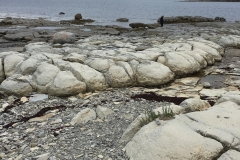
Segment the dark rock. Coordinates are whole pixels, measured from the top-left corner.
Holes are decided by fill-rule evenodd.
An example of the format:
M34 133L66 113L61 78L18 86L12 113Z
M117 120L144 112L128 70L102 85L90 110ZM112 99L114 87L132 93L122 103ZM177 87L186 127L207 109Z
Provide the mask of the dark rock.
M156 23L152 24L146 24L146 26L150 29L154 29L160 27L160 24Z
M145 28L146 26L146 24L142 23L131 23L128 25L132 28Z
M82 15L80 14L76 14L75 16L75 20L82 20Z
M66 14L64 12L60 12L59 15L61 15Z
M236 46L236 48L240 49L240 42L238 42Z
M226 19L223 17L215 17L214 21L215 19L215 21L226 22Z
M115 21L120 22L128 22L130 20L127 18L119 18Z

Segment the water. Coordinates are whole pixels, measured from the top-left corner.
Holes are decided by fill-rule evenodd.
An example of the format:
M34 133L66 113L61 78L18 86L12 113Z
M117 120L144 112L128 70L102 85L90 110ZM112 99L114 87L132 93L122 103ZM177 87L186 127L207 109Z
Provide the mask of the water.
M59 21L60 20L68 20L73 19L75 14L81 13L84 19L92 19L99 23L112 24L118 18L129 18L130 22L137 22L150 23L155 22L162 14L166 17L175 16L203 16L213 18L218 17L225 17L227 21L240 21L240 2L183 2L172 0L0 0L0 18L9 17L37 18L42 17L47 19ZM59 12L64 12L66 15L59 15Z

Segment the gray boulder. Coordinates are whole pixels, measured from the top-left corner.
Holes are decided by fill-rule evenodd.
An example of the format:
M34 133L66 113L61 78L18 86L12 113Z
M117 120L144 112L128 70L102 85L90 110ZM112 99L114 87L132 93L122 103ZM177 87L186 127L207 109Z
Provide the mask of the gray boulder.
M26 96L31 94L33 90L31 86L28 82L21 81L19 78L22 76L20 75L15 75L6 79L2 82L0 87L0 91L3 91L8 94L11 95Z
M67 43L74 43L75 41L75 35L72 33L64 31L60 31L62 32L58 32L54 34L52 39L53 41L53 43L58 43L62 44Z
M120 22L128 22L130 20L127 18L119 18L115 21Z
M128 25L132 28L145 28L147 25L143 23L131 23Z

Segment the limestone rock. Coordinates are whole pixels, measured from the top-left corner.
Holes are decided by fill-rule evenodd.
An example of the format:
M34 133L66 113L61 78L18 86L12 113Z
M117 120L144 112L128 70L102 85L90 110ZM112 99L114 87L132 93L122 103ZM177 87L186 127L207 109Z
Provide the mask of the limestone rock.
M87 108L85 109L84 109L75 115L73 119L71 120L70 124L73 125L83 123L87 123L88 121L96 119L96 114L94 110Z
M168 52L166 53L165 54L166 61L165 65L169 67L176 75L183 75L193 73L200 70L201 68L198 62L191 56L187 54L184 54L180 52Z
M15 73L17 69L17 65L24 61L24 59L23 55L19 54L12 54L7 56L6 56L4 60L4 70L6 77L9 77Z
M62 60L66 60L72 62L84 63L84 62L87 58L87 56L85 55L80 54L76 53L71 53L66 56L62 58L64 59Z
M126 154L133 160L144 160L149 159L153 160L158 159L179 159L177 160L186 159L211 159L216 156L220 152L223 147L220 143L214 140L207 138L203 137L199 134L194 131L184 123L176 119L168 121L163 124L159 126L154 122L152 122L141 129L126 146ZM198 149L201 148L201 150Z
M79 93L85 92L86 88L86 84L80 81L75 77L73 75L70 71L60 71L56 76L52 84L51 84L49 88L48 93L52 95L63 96L75 95Z
M99 72L94 69L89 67L89 66L77 63L70 63L72 73L76 76L77 79L83 82L87 85L87 90L90 91L99 90L103 90L107 88L107 85L104 77L102 73Z
M26 82L17 81L17 80L11 77L10 77L6 79L1 83L0 90L5 92L6 93L11 95L11 94L20 96L24 96L29 95L32 91L33 90L30 84Z
M180 106L184 107L187 112L190 111L190 112L197 111L201 111L205 110L210 107L212 106L207 102L207 101L199 99L191 98L189 99L187 99L182 102L181 102Z
M167 156L170 159L212 159L220 153L223 148L223 144L230 147L236 147L239 145L240 129L239 131L240 122L238 116L240 113L240 106L233 102L227 101L214 106L205 111L187 113L185 116L181 114L177 116L173 120L167 121L158 125L154 122L144 126L133 138L126 146L126 154L132 159L166 159ZM226 127L230 125L232 127Z
M231 150L229 150L223 154L217 159L219 160L238 160L240 156L240 152L239 152L235 150L229 149Z
M36 64L38 64L38 60L31 58L28 59L23 62L22 63L20 66L21 72L23 75L30 74L31 74L36 71L38 65Z
M53 43L58 43L62 44L67 43L74 43L75 41L75 36L74 34L69 32L61 31L62 32L58 32L53 35Z
M33 81L31 82L34 87L40 92L46 93L49 87L58 73L59 72L60 72L59 68L51 64L45 63L41 63L43 64L40 64L35 72L34 71L33 77Z
M155 86L165 84L165 83L170 81L174 78L174 74L169 68L164 65L160 63L155 62L152 62L148 63L142 63L138 65L137 64L136 73L136 78L138 83L143 86Z

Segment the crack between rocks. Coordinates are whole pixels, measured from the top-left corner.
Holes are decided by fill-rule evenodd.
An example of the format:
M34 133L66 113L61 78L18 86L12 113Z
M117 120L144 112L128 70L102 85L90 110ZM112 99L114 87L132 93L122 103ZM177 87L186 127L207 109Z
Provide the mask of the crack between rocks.
M220 144L224 147L223 148L217 155L212 158L212 160L218 160L218 159L221 155L225 153L229 150L234 150L240 152L240 149L235 148L235 146L239 145L237 144L234 146L229 145L231 144L226 144L222 142L218 139L212 135L202 131L198 130L195 132L197 133L204 137L212 139L220 143L222 143Z
M58 105L60 106L50 107L46 107L41 109L35 114L31 116L25 117L22 116L21 119L14 121L11 122L3 126L3 128L6 128L7 129L12 126L16 123L22 122L26 122L30 119L37 117L41 117L41 116L45 115L45 113L52 110L59 109L61 111L65 110L67 108L73 108L76 106L71 106L67 107L63 105Z

